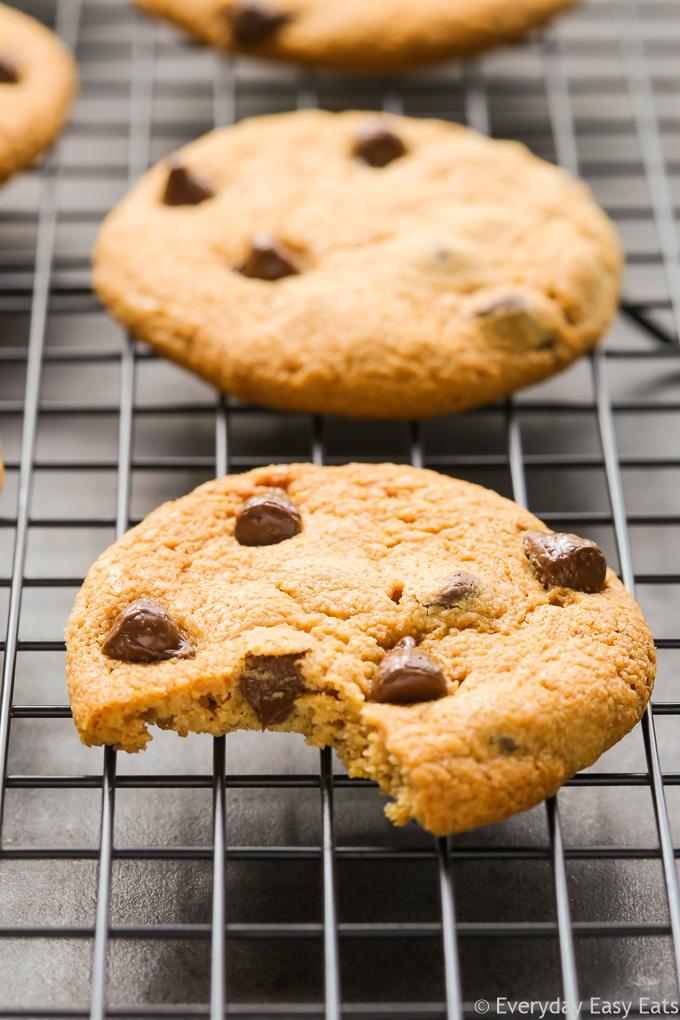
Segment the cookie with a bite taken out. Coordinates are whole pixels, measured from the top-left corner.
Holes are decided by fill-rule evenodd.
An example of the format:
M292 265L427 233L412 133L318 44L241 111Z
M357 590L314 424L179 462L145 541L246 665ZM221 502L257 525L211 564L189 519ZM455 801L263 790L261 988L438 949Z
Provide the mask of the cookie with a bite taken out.
M148 725L219 735L238 729L272 729L301 733L315 746L333 745L351 775L373 779L394 799L386 813L399 824L414 818L433 833L445 834L496 821L535 805L628 732L644 713L655 675L654 644L641 612L591 540L550 532L528 511L486 489L431 472L398 465L352 465L326 468L295 464L224 477L158 509L104 553L90 571L79 594L67 630L67 676L74 719L83 741L137 751L150 739Z

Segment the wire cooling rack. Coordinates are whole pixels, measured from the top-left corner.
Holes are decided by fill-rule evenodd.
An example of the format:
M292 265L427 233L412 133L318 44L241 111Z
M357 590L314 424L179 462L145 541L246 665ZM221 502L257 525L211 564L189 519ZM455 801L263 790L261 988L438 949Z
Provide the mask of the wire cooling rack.
M79 58L83 90L71 127L42 167L13 180L0 193L0 425L8 474L0 509L0 618L4 632L0 725L0 1017L262 1017L445 1018L508 1013L507 1000L552 1001L570 1018L601 1014L601 1000L629 1000L631 1015L649 1015L652 1001L678 1000L680 904L676 866L680 787L677 586L680 582L679 373L680 265L676 217L680 196L680 8L675 0L594 0L542 36L478 60L396 79L367 81L217 57L113 0L37 0L19 5L55 28ZM226 740L158 733L146 755L133 757L80 747L66 702L62 629L76 590L95 555L151 508L214 475L276 461L310 458L321 464L357 459L409 461L484 483L526 504L556 528L577 530L598 540L649 616L661 660L654 706L637 730L545 805L505 823L436 842L414 824L398 831L384 820L376 787L335 773L331 755L277 734L234 734ZM585 176L621 231L629 255L623 311L604 347L564 375L498 406L418 425L405 422L361 423L272 412L226 399L126 338L99 308L89 289L89 251L101 218L149 163L210 128L245 116L319 104L332 109L375 108L466 121L483 132L525 140L535 152Z

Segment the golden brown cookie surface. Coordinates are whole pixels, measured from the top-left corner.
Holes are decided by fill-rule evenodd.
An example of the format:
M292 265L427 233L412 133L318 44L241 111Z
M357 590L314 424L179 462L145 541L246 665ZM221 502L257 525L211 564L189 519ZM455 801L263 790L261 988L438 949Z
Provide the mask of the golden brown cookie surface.
M400 824L412 817L439 835L500 819L537 804L624 735L642 717L656 672L652 639L637 605L610 570L605 579L581 557L577 572L564 573L576 539L565 536L552 564L544 548L540 581L531 558L544 527L531 513L487 490L430 472L396 465L349 465L340 469L289 464L213 481L156 511L103 554L88 573L67 628L67 675L74 718L84 742L138 751L148 740L147 724L217 735L237 729L274 728L302 733L313 745L334 745L351 775L373 778L395 799L387 813ZM548 576L553 568L573 583L599 591L553 586ZM251 545L237 540L245 518ZM259 526L250 509L258 498ZM258 527L268 544L256 545Z
M28 164L50 144L63 125L75 93L77 80L73 61L56 36L35 20L0 3L0 182Z
M467 129L439 121L310 111L251 120L206 136L149 172L105 221L95 252L95 286L113 313L159 351L236 396L281 408L369 417L424 417L485 403L557 372L593 346L608 326L616 308L622 255L615 230L583 184L514 143L491 141Z
M398 0L136 0L144 8L169 19L213 45L231 51L357 71L394 70L473 53L514 40L572 5L573 0Z

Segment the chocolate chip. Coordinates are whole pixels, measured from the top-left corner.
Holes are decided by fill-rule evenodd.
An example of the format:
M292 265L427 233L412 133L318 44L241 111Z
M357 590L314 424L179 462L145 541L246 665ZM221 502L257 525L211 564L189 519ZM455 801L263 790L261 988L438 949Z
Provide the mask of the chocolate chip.
M292 14L275 10L261 0L237 0L225 12L228 21L235 40L241 46L254 46L269 40L286 24L292 20Z
M283 244L272 239L266 235L261 234L254 237L251 249L243 263L236 270L246 277L272 282L290 276L299 274L301 270L297 264L294 254Z
M497 740L498 746L503 753L511 753L517 750L519 746L513 738L505 736L500 736Z
M406 154L407 150L401 139L394 133L378 123L371 123L362 130L357 138L353 153L355 158L372 167L382 168Z
M372 700L383 703L406 704L439 699L448 693L444 677L438 664L427 654L415 647L414 638L408 637L403 639L386 655L373 677L371 693Z
M430 599L422 604L427 607L435 607L452 608L461 602L478 594L480 589L480 581L475 575L463 570L456 570L443 580L439 589L428 598Z
M19 74L16 65L7 57L0 57L0 83L13 84L17 84L19 80Z
M190 643L164 608L151 600L139 599L132 603L117 616L110 628L102 645L102 652L110 658L132 662L150 662L167 660L175 658L191 658L196 654Z
M179 164L172 164L170 170L162 200L164 204L171 206L197 205L213 197L214 193L208 182L201 176L191 171Z
M295 701L305 690L304 681L298 664L305 653L302 653L277 655L261 655L247 654L244 668L240 674L239 685L242 696L255 713L263 729L273 724L281 723L290 715Z
M520 314L525 314L528 310L528 302L524 296L513 294L497 297L488 303L477 309L476 315L481 318L505 317Z
M597 544L569 533L548 533L531 530L524 535L524 545L527 557L531 563L540 582L546 586L560 586L591 593L600 592L605 586L607 563L604 554Z
M270 490L260 495L256 495L247 500L237 516L235 528L235 537L239 544L247 546L262 546L275 544L293 537L301 531L301 517L299 511L282 491Z
M545 314L531 307L530 303L523 294L511 294L498 296L476 308L474 313L476 317L488 323L489 327L502 338L515 343L520 342L531 348L538 349L554 344L559 337L556 329L545 321Z

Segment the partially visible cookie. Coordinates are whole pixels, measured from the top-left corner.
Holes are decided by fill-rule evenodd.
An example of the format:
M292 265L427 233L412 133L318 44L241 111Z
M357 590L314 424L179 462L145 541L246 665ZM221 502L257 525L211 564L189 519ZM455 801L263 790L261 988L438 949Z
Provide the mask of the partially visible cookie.
M352 465L329 469L300 464L265 468L211 482L159 509L107 550L92 567L79 594L67 628L67 676L74 719L83 742L137 751L149 741L148 725L220 735L237 729L274 729L301 733L315 746L333 745L352 776L373 778L394 800L386 813L399 824L413 817L433 833L444 834L499 820L537 804L624 735L642 717L656 672L653 642L641 613L594 543L571 535L553 535L529 512L490 491L428 471L393 465Z
M73 60L56 36L37 21L12 8L0 3L0 182L28 164L49 145L64 124L76 90L77 78Z
M510 42L572 5L572 0L404 0L136 0L142 7L169 19L213 45L231 51L355 71L381 71L401 69L455 57L467 56L498 44Z
M439 121L365 114L306 111L250 120L207 135L151 170L106 220L96 246L94 283L105 304L140 338L229 393L278 408L369 417L425 417L490 402L563 369L595 344L609 325L617 305L621 258L617 233L584 184L515 143L492 141L464 127Z

